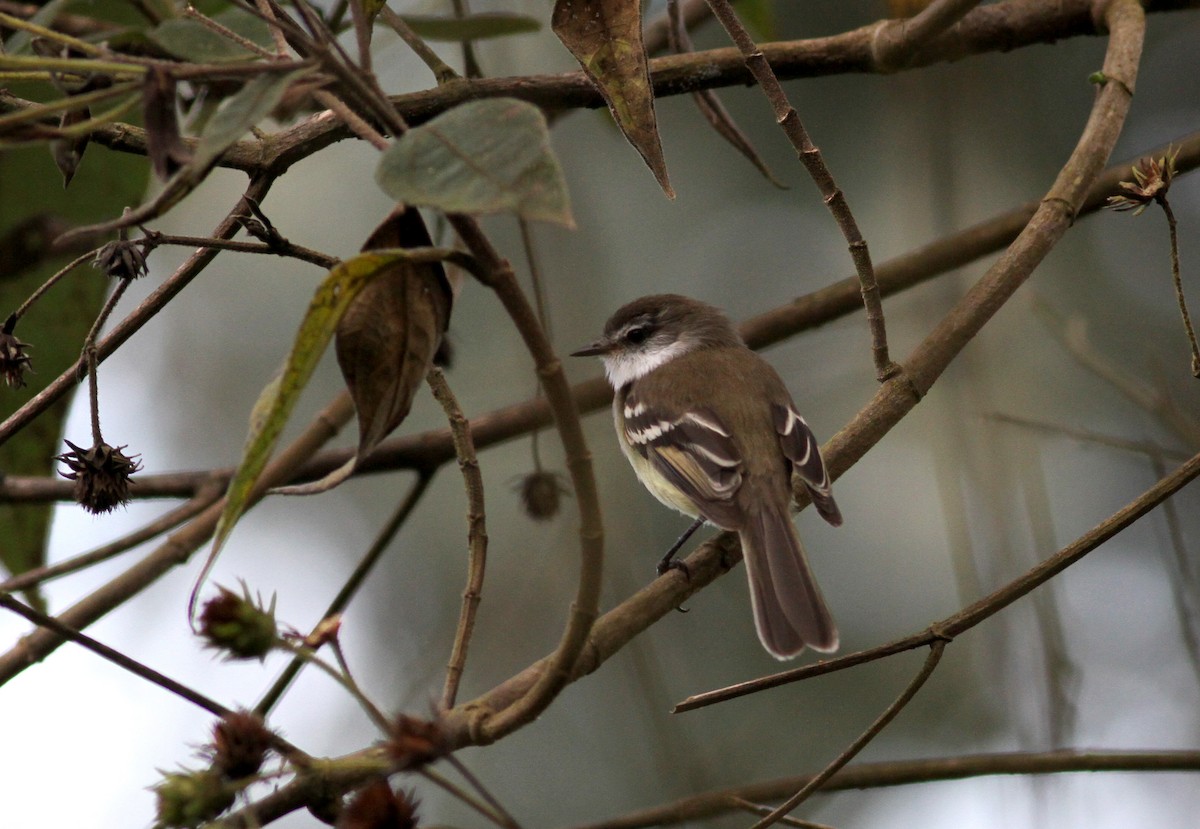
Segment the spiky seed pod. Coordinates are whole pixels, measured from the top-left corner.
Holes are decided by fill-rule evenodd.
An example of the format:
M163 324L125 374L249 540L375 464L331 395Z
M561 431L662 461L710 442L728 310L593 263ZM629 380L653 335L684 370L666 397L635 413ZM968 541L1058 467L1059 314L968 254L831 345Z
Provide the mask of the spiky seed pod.
M212 759L212 768L227 778L235 780L257 774L261 767L270 748L272 735L258 715L247 711L232 712L216 722L213 728Z
M206 602L200 617L200 632L209 647L222 651L231 659L261 659L276 645L278 634L273 605L264 608L260 602L253 601L247 591L243 597L226 588L219 586L220 594Z
M30 369L31 362L30 358L25 352L29 345L20 341L11 333L0 331L0 373L8 387L16 389L25 387L24 372Z
M336 823L336 829L415 829L418 823L416 812L417 802L410 793L393 791L385 779L379 779L358 790L343 808Z
M184 771L165 773L162 782L153 787L157 802L155 829L191 829L217 816L233 804L238 789L212 770L198 771Z
M140 242L126 239L119 239L108 243L98 250L92 264L113 279L135 279L147 274L147 265L144 251Z
M60 471L60 475L75 482L74 499L91 513L98 514L106 513L128 502L132 475L141 468L137 455L129 456L124 453L125 446L115 448L102 441L85 450L69 441L64 441L72 451L58 455L54 459L66 465L69 471Z

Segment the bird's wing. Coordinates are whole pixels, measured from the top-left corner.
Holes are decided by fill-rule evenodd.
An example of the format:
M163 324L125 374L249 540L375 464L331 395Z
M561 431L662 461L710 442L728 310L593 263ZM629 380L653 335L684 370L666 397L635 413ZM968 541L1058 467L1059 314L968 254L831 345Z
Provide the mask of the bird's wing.
M743 462L742 457L727 428L712 411L700 408L680 412L649 405L634 389L626 397L623 413L625 436L631 447L693 503L700 514L713 523L726 528L736 528L739 522L733 500L743 480Z
M772 403L772 412L775 428L778 433L782 450L805 485L819 514L833 526L842 525L842 516L831 493L831 481L817 441L803 417L797 413L793 407Z

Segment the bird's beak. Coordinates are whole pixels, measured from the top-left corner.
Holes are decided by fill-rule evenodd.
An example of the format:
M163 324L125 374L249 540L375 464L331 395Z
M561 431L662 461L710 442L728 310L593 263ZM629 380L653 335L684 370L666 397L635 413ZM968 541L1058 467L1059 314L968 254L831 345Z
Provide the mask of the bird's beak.
M613 348L613 344L605 338L601 338L589 345L572 352L569 356L577 357L594 356L601 356L610 352Z

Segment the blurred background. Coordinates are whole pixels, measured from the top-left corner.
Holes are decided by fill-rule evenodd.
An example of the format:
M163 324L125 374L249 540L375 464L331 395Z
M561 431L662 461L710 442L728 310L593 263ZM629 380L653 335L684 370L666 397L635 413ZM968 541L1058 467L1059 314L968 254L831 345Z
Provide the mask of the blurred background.
M1160 476L1155 459L1080 434L1158 443L1168 468L1199 448L1082 364L1062 343L1069 317L1088 331L1087 353L1194 415L1199 400L1170 281L1166 223L1155 207L1139 217L1106 213L1081 220L1020 292L949 369L921 405L836 484L846 525L833 530L807 510L798 525L841 631L844 653L918 630L1015 577L1140 494ZM459 755L524 826L572 826L725 786L819 770L874 719L919 669L917 652L684 715L667 713L682 697L779 669L757 642L740 567L652 628L594 674L570 687L540 720L496 745ZM1198 495L1193 486L1174 498L1178 543L1161 508L1045 586L953 643L922 693L858 759L868 761L1052 748L1195 749L1200 738L1200 655L1196 650ZM577 112L557 122L552 141L567 176L578 229L534 228L556 345L562 354L593 339L616 306L645 293L683 292L722 306L739 321L853 273L843 240L757 89L736 87L719 95L788 191L777 190L712 132L687 96L659 100L658 121L677 200L670 202L603 112ZM888 76L839 76L784 84L849 201L877 264L1043 194L1075 144L1094 96L1087 76L1102 65L1104 39L1080 38ZM105 436L143 455L144 474L232 465L238 459L252 402L279 364L321 271L294 261L224 255L102 368ZM12 826L144 827L153 821L155 771L192 763L212 718L167 693L68 645L5 687L0 778ZM443 469L345 620L341 638L359 682L382 708L425 715L439 692L465 581L465 493L453 464ZM815 796L799 815L841 827L1183 826L1200 811L1194 774L1080 774L979 779ZM574 591L579 562L573 500L549 523L524 516L513 483L533 468L528 437L482 452L490 543L487 581L460 699L481 693L555 647ZM363 477L317 499L270 499L241 521L212 579L276 597L279 620L309 630L415 477L402 473ZM88 630L95 637L229 705L252 706L285 663L221 664L189 634L184 607L200 562L195 559ZM393 205L374 185L375 151L347 140L296 167L270 192L263 209L288 239L348 257ZM641 490L619 452L606 409L585 419L607 528L603 607L609 609L654 577L654 563L687 523ZM767 351L817 435L828 440L877 389L862 313L804 333ZM1129 159L1192 131L1200 121L1197 13L1151 14L1137 97L1114 160ZM536 386L531 361L491 292L469 282L454 307L451 383L468 417L529 398ZM378 737L355 704L324 676L306 671L271 722L306 752L329 756L356 750ZM893 355L902 360L991 262L986 260L885 301ZM69 504L55 510L50 554L56 561L122 536L165 510L166 502L140 502L98 519ZM778 39L829 35L879 19L883 4L867 2L778 4ZM549 30L478 47L487 74L552 73L575 67ZM243 176L219 170L197 195L153 226L165 232L207 234L242 192ZM1198 302L1200 187L1184 176L1169 195L1180 222L1185 287ZM426 88L430 75L395 38L380 30L376 65L389 92ZM62 609L129 566L138 552L46 587L52 609ZM418 785L425 823L475 827L481 821L439 791ZM122 316L185 259L185 251L160 249L116 313ZM293 435L342 385L328 358L293 419ZM525 279L528 273L514 221L496 217L484 225ZM444 426L439 408L423 391L402 434ZM474 10L515 10L548 20L548 2L475 0ZM694 34L697 49L725 46L725 35L710 23ZM86 400L78 398L65 435L87 435ZM540 441L547 468L563 470L556 435ZM0 642L13 643L27 628L4 614ZM598 375L598 362L569 361L573 381ZM277 826L317 826L301 812ZM104 163L103 147L83 163ZM743 815L713 825L746 825Z

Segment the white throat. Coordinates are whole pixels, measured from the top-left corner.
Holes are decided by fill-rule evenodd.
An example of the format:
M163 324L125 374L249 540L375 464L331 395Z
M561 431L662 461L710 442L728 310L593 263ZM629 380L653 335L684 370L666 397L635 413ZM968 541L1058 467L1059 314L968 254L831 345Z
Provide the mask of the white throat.
M689 351L694 347L694 343L681 339L660 347L638 349L634 351L624 351L612 353L603 357L607 378L614 389L619 389Z

